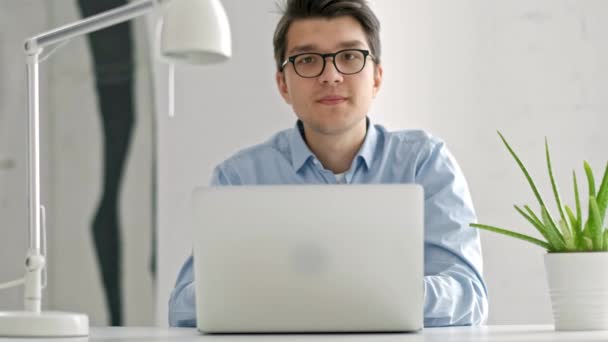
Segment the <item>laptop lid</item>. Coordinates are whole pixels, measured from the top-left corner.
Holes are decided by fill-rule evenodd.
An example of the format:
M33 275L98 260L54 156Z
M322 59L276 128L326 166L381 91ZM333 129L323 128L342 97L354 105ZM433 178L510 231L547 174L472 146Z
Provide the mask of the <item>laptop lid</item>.
M422 329L424 292L423 281L423 188L418 185L391 184L387 185L302 185L207 187L196 189L193 194L194 228L194 259L197 323L198 330L209 333L284 332L341 332L414 331Z

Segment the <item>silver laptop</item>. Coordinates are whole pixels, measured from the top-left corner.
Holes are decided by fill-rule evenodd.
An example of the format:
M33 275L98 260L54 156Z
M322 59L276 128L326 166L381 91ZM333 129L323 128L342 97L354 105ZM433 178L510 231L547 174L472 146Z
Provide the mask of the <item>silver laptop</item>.
M194 228L194 251L197 327L203 333L388 332L415 331L423 328L423 188L418 185L309 185L208 187L196 189L193 194Z

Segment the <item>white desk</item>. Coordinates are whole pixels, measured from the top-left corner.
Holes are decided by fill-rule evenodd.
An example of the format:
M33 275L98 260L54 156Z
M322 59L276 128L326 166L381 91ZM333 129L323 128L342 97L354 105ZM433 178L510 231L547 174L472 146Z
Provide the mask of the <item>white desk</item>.
M189 342L193 341L208 342L240 342L251 341L260 342L271 341L300 342L315 341L348 342L434 342L487 341L516 341L520 342L535 341L569 341L576 342L599 341L608 341L608 331L588 332L555 332L552 325L507 325L503 326L463 327L439 328L428 328L419 333L411 334L280 334L268 335L264 334L250 335L201 335L194 329L177 329L126 327L128 328L91 328L90 338L54 339L18 339L19 342L43 342L47 341L58 342L78 342L87 341L120 342ZM15 341L15 339L6 339L0 338L0 342Z

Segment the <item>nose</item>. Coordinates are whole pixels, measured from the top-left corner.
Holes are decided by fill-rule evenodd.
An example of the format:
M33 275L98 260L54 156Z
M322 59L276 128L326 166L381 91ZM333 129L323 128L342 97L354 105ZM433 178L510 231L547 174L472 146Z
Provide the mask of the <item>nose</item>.
M343 76L337 69L334 64L334 57L328 55L325 59L326 64L324 69L322 73L318 78L320 83L326 84L335 83L339 83L343 82Z

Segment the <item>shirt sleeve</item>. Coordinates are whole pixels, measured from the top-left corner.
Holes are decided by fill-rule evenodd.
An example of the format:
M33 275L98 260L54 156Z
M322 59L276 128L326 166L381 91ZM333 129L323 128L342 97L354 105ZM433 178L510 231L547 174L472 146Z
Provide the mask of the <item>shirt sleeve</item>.
M419 162L416 173L416 182L424 186L425 196L425 247L424 258L425 266L424 289L425 294L424 311L424 326L474 325L483 324L487 319L488 307L486 286L482 276L483 263L480 238L478 230L468 225L477 220L466 180L456 161L442 141L432 140L428 150Z
M193 257L191 254L185 262L178 275L175 286L171 294L169 302L168 318L170 327L196 327L195 287L194 282ZM213 186L221 186L234 184L226 174L223 167L220 165L214 169L210 184Z

